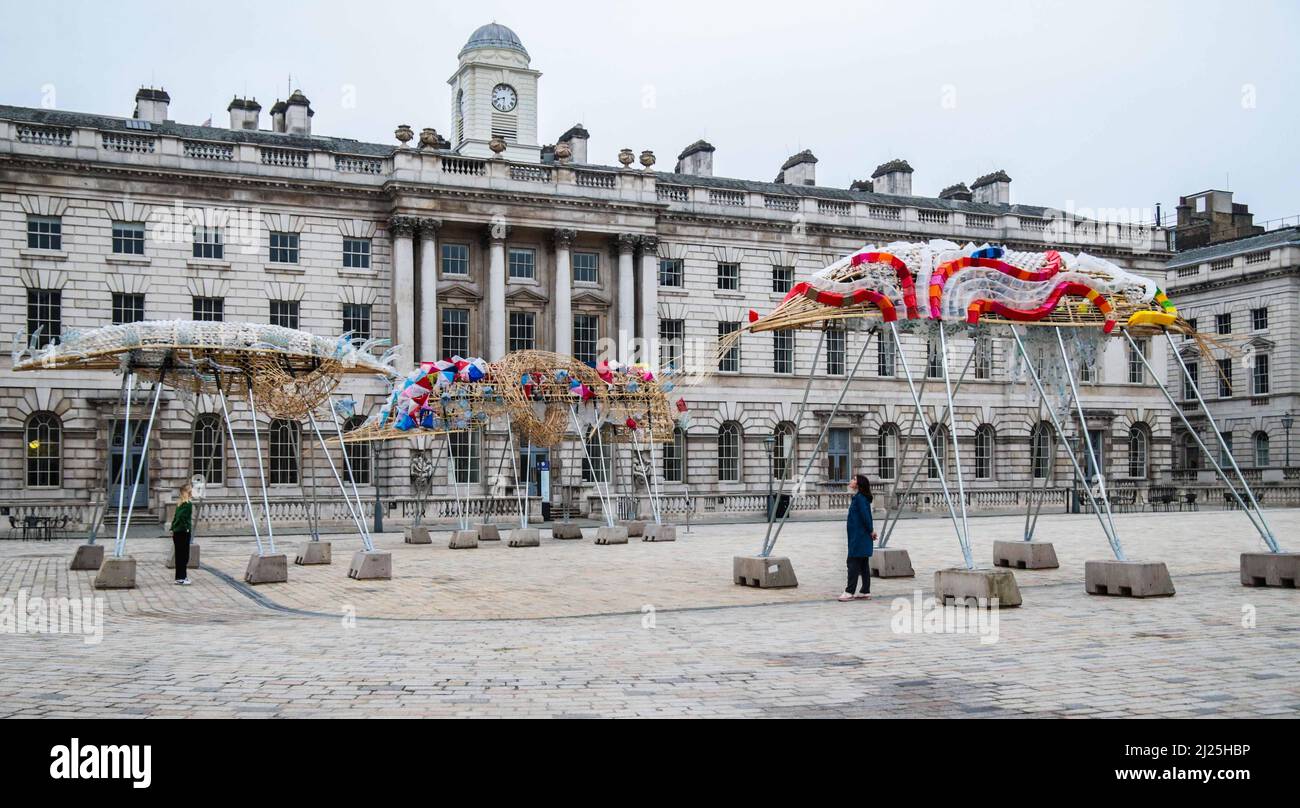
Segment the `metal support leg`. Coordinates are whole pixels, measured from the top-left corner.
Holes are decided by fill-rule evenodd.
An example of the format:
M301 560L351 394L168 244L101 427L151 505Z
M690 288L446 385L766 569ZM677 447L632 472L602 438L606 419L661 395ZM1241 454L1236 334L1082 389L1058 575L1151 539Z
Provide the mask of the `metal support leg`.
M836 400L819 434L818 439L799 478L800 484L806 479L828 433L831 424L854 378L872 340L876 335L876 329L872 329L863 341L863 345L852 369L846 377ZM792 508L787 508L771 536L765 541L759 557L769 557L784 527Z
M459 472L456 459L450 440L450 432L446 432L445 437L449 470L457 512L457 520L460 530L469 530L467 511L466 507L462 504L460 493Z
M354 507L351 497L347 491L329 453L329 449L319 428L313 412L309 411L308 416L310 425L317 438L340 492L344 499L350 515L356 525L364 547L368 552L374 549L364 525L364 520ZM341 451L346 455L347 449L345 444L340 442Z
M121 532L116 541L114 556L120 558L124 555L126 538L130 526L136 497L141 476L148 461L148 452L153 427L163 387L161 374L160 379L154 383L154 394L143 442L140 463L136 468L126 515L125 523ZM125 458L130 456L129 450L130 446L124 441L123 449Z
M1065 449L1077 477L1083 485L1084 490L1092 505L1109 543L1118 560L1126 560L1117 536L1112 535L1110 526L1104 517L1101 509L1086 482L1086 477L1065 435L1063 426L1049 403L1046 408L1061 446ZM1037 391L1042 401L1047 402L1047 395L1042 383L1017 330L1011 325L1010 331L1014 338Z
M235 460L240 483L259 555L263 555L264 551L257 518L248 489L246 480L236 442L224 392L219 387L218 395L221 405L233 456Z
M802 416L805 411L813 381L820 358L826 331L824 327L820 332L802 398L794 420L796 446L800 429L802 424ZM775 520L775 503L768 503L767 515L768 513L767 526L763 546L767 547L770 540ZM786 479L782 478L777 491L776 501L780 501L780 497L784 495Z
M339 419L332 394L326 401L341 449L344 469L356 503L356 512L362 534L363 542L367 551L373 551L374 547L371 533L365 525L364 514L364 507L359 492L343 438L342 423ZM378 492L378 464L374 463L375 485ZM334 468L331 460L331 469ZM346 491L343 492L346 500Z
M126 386L126 399L122 434L121 467L119 477L119 498L117 510L114 543L114 552L121 541L122 535L122 521L124 514L126 468L130 461L130 445L132 441L130 415L131 397L135 383L135 373L128 371L128 380Z
M943 376L947 398L947 418L954 455L958 493L962 522L962 533L964 538L963 549L968 568L973 568L973 563L970 547L970 534L968 518L968 511L965 498L964 478L955 417L955 408L953 396L953 389L950 378L948 366L947 345L944 325L940 321L939 326Z
M269 506L269 497L260 446L260 440L254 396L250 385L248 393L259 477L268 537L268 549L271 554L276 554L271 513Z
M1111 529L1111 534L1115 540L1115 547L1119 560L1123 560L1122 549L1118 545L1118 532L1113 520L1113 516L1105 483L1105 473L1100 465L1088 433L1085 415L1060 327L1053 327L1064 365L1065 374L1071 390L1078 416L1080 433L1088 452L1089 462L1097 477L1101 502L1105 510L1105 515ZM1088 486L1087 478L1081 478L1082 485Z
M603 442L603 431L598 424L595 429L596 442L602 465L602 473L600 477L604 478L606 495L612 506L615 502L611 481L617 484L617 475L615 465L617 452L616 448L609 454L610 462L607 468L604 464L606 454ZM607 519L608 526L613 527L617 516L611 511Z
M942 463L935 462L949 511L967 569L974 569L974 562L968 543L952 501ZM917 414L924 425L923 408L912 377L905 353L900 350L899 357ZM930 457L939 459L928 428L922 429ZM890 323L893 338L896 344L899 340L895 323Z
M592 469L592 473L597 493L601 500L603 515L608 526L613 527L614 521L607 489L602 487L601 481L606 475L607 470L604 464L603 450L601 454L601 462L599 468L593 460L587 447L587 441L582 432L581 425L576 414L576 407L571 404L570 409L571 417L577 438L582 448L584 456L588 463L588 467ZM599 425L595 430L599 433Z

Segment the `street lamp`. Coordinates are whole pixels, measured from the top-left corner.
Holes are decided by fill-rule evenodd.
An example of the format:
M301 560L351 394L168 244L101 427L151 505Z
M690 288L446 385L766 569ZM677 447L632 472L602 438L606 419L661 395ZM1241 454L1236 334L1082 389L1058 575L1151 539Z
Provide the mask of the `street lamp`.
M773 522L776 507L774 497L773 485L774 477L774 450L776 439L774 435L769 435L764 438L764 443L767 455L768 461L769 478L768 483L768 522L769 526Z
M1285 433L1285 467L1289 469L1290 463L1290 431L1294 423L1294 418L1291 411L1287 410L1281 420Z

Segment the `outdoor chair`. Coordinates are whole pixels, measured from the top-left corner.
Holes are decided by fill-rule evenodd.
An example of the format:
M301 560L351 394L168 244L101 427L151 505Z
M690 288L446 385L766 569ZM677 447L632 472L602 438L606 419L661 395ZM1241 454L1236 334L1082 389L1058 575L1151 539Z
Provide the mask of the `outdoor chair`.
M1199 507L1197 502L1198 494L1190 491L1184 493L1182 501L1180 505L1180 510L1186 509L1187 510L1198 511Z

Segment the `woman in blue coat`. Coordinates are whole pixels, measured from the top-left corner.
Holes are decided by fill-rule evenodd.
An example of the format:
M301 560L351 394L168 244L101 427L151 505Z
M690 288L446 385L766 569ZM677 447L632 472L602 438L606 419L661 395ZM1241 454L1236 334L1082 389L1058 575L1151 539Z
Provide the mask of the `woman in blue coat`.
M866 476L859 474L849 484L849 490L852 494L847 517L847 531L848 547L847 568L848 574L846 590L838 599L844 601L855 599L870 599L870 557L873 551L873 543L876 538L871 509L872 498L870 483ZM856 594L859 578L861 582L861 592Z

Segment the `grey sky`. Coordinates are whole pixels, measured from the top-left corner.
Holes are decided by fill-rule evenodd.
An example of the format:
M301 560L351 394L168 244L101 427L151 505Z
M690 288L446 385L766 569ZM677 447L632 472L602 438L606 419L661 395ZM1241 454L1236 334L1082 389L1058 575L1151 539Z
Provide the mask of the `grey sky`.
M234 93L253 95L266 107L287 93L289 76L313 101L315 132L390 144L397 123L450 131L448 87L459 49L475 26L494 20L515 29L541 72L540 126L545 143L579 120L591 131L591 160L613 164L619 147L654 150L667 170L685 144L704 136L716 146L715 174L771 181L784 158L804 147L818 155L818 184L844 187L893 156L910 160L915 192L933 196L943 187L1002 167L1013 176L1013 201L1053 206L1151 208L1157 200L1171 207L1179 194L1228 185L1260 220L1300 214L1300 164L1293 143L1300 126L1300 4L1253 2L899 2L892 3L744 2L425 2L404 4L344 2L65 2L55 4L7 3L0 33L0 103L39 107L50 86L61 109L127 115L141 83L166 86L177 121L226 125L226 105ZM355 87L355 106L346 106L347 87Z

